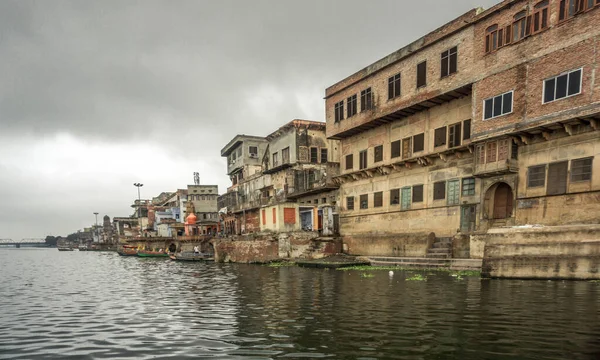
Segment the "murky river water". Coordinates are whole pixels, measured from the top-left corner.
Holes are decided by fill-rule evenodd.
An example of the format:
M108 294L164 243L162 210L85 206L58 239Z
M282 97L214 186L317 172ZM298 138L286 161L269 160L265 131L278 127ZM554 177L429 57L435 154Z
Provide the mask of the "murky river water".
M194 358L240 359L300 358L373 359L600 359L600 283L589 282L481 280L475 277L456 278L444 273L422 273L428 281L405 281L416 273L397 272L390 278L387 271L373 272L370 278L360 271L343 271L228 264L179 263L167 260L120 257L115 253L79 252L59 252L55 249L19 250L0 249L0 358L13 359L91 359L98 358L171 359Z

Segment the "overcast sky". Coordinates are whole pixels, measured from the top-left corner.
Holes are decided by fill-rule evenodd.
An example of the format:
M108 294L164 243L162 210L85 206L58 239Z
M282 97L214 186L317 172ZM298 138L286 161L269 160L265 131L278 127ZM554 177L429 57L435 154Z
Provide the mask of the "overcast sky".
M194 1L72 0L0 0L0 238L37 238L50 234L62 236L95 222L93 212L111 216L130 216L130 204L138 196L133 182L143 182L142 199L193 184L193 171L200 171L202 184L218 184L221 194L229 184L220 150L235 134L265 135L294 118L324 121L324 89L476 6L491 7L498 0L278 0Z

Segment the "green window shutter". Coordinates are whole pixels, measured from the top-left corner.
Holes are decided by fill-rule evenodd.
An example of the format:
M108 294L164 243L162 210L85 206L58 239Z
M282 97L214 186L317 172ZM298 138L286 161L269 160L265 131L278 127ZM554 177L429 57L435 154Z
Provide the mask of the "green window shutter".
M402 188L401 201L401 209L404 210L410 209L411 203L411 188L409 187L404 187L406 188Z
M447 182L447 188L448 186L447 192L448 196L447 197L448 205L455 205L459 204L459 198L460 200L459 194L460 194L459 190L460 186L459 180L452 180Z

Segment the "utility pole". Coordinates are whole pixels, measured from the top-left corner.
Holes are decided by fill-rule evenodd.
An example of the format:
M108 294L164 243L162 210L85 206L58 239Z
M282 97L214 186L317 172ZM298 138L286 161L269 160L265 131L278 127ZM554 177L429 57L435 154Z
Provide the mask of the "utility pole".
M95 223L96 233L98 240L98 242L100 242L98 228L98 224L97 217L99 213L97 212L92 213L95 215Z
M140 236L142 231L142 226L140 218L141 218L141 203L140 188L144 185L141 183L134 183L133 185L137 187L138 191L138 224L140 231Z

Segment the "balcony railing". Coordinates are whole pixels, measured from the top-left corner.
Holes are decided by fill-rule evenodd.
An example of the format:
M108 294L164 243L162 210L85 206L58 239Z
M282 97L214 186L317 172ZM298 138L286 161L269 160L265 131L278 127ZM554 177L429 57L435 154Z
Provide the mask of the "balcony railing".
M481 177L491 176L510 173L517 173L519 168L518 167L518 161L514 159L508 159L499 161L481 164L477 163L475 167L474 175Z
M315 193L337 189L338 187L333 181L334 177L339 175L340 171L339 163L329 163L324 167L319 167L312 169L295 170L294 182L294 186L290 188L289 195L290 198L294 198Z

